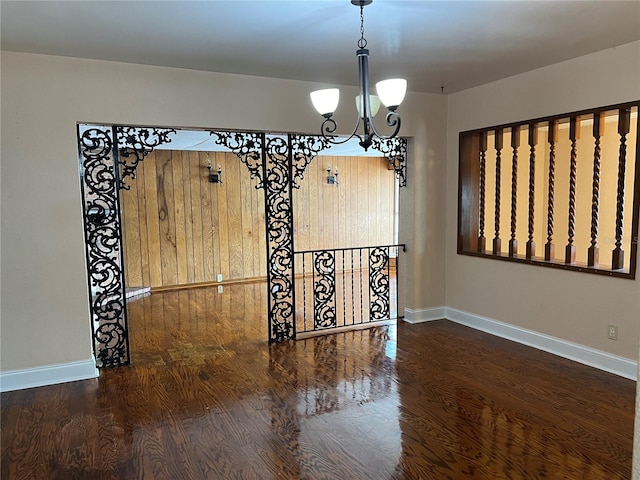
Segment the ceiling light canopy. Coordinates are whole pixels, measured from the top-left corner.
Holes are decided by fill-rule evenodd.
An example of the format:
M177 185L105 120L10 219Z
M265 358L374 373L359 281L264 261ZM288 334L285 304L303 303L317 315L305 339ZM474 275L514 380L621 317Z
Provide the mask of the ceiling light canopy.
M371 4L373 0L350 0L353 5L360 7L360 38L357 43L358 48L356 52L359 68L359 86L360 92L356 99L356 105L358 112L358 118L354 129L350 136L345 139L337 140L333 134L338 127L332 117L339 103L340 92L338 88L332 88L315 91L310 94L312 102L315 108L325 119L321 125L321 134L331 143L337 144L344 143L355 136L360 140L360 145L366 150L372 145L372 138L376 136L382 139L388 139L397 136L401 125L401 119L396 110L404 98L407 87L407 80L398 78L381 81L376 84L377 96L370 94L368 63L369 51L366 47L367 41L364 36L364 6ZM387 107L386 124L394 129L390 135L383 135L379 133L373 119L379 108L381 102ZM362 132L357 131L362 123Z

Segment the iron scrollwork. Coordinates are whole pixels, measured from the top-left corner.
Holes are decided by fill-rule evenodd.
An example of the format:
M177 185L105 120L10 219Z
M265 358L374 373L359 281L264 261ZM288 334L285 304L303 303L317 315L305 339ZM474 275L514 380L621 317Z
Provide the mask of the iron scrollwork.
M406 187L406 170L407 148L407 139L397 137L389 139L381 139L375 136L372 140L372 147L382 153L393 168L396 176L399 180L399 187Z
M210 135L218 137L214 139L217 144L225 147L235 154L248 169L250 173L250 177L258 179L258 183L255 188L259 189L264 187L262 173L263 167L262 154L264 146L264 133L258 133L237 132L223 131L209 131Z
M319 252L314 252L314 269L317 280L314 283L314 329L334 328L337 326L336 319L335 297L336 289L335 266L335 259L334 254L328 251L321 251Z
M84 222L93 342L94 355L97 367L112 367L126 365L130 362L129 344L125 300L125 291L122 256L122 242L119 209L118 188L119 182L112 128L95 127L79 132L80 172L83 200Z
M330 141L326 138L322 136L312 135L302 135L290 134L292 146L292 187L298 189L300 188L298 181L303 179L305 170L312 160L322 151L330 147Z
M390 318L389 276L388 273L389 253L387 248L376 247L370 251L369 258L369 265L370 275L369 279L370 287L370 315L372 320L381 320Z
M125 180L128 177L132 179L136 179L135 172L139 163L158 146L164 144L171 142L169 134L176 134L176 129L150 128L144 128L136 127L122 126L116 128L118 141L120 174L119 183L119 189L129 190L130 186L126 185Z
M294 251L293 246L293 219L292 214L290 159L291 151L287 141L279 137L270 137L266 142L266 160L263 165L264 175L265 198L268 250L268 265L267 278L268 284L269 338L270 342L287 340L295 337L293 274Z

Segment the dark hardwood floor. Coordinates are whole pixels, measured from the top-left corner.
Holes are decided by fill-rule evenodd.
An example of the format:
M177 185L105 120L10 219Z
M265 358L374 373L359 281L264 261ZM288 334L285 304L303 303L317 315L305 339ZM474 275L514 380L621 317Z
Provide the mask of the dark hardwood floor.
M226 286L223 295L211 288L154 294L129 304L132 366L102 371L98 379L2 394L1 479L436 479L630 479L635 383L606 373L446 321L384 327L271 345L266 344L264 284Z

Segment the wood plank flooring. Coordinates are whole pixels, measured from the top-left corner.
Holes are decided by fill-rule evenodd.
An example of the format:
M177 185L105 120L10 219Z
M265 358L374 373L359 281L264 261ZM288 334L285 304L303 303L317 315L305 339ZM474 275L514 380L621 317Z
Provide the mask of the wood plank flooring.
M103 371L97 379L2 394L1 479L405 479L630 479L635 386L634 382L445 321L413 325L405 324L270 345L266 344L265 284L226 286L222 295L212 288L153 294L129 304L133 364L129 367Z

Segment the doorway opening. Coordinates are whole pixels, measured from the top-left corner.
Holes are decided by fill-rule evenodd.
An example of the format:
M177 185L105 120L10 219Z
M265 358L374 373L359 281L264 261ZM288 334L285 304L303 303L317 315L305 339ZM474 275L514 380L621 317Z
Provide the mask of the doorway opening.
M312 160L330 146L324 138L311 135L224 131L84 124L78 126L78 141L85 230L85 239L95 357L98 367L120 366L130 363L130 352L126 305L127 263L139 265L139 280L154 278L163 282L211 283L209 279L199 276L198 266L189 261L189 252L195 252L192 227L190 245L187 241L188 233L178 235L177 224L193 226L198 221L186 215L186 206L176 209L176 194L185 198L186 189L191 199L190 208L193 214L193 201L202 203L202 182L212 189L227 177L218 160L223 161L230 179L244 164L255 189L261 190L264 201L264 249L267 259L261 263L258 255L240 255L241 267L260 273L262 264L266 272L268 341L281 341L296 337L296 323L293 190L298 189ZM144 265L137 245L144 236L149 247L150 232L155 229L156 219L151 219L147 211L141 216L141 204L147 205L147 199L158 213L158 244L152 247L161 251L163 246L171 254L160 260L160 269L155 265ZM375 146L385 157L400 185L406 182L406 139L393 139ZM241 162L230 163L216 152L213 161L211 152L207 153L207 165L202 165L201 155L181 151L177 169L168 170L170 154L161 151L175 151L188 136L196 152L208 141L219 146L220 155L234 156ZM205 180L199 177L200 195L193 198L191 185L185 183L185 165L188 164L187 179L191 178L192 164L188 162L191 155L198 160L193 170L199 176L205 168ZM122 220L128 215L137 221L137 232L126 233ZM130 195L138 170L144 179L140 189ZM156 198L149 198L146 186L152 188L155 180ZM247 194L254 206L260 207L259 196ZM149 173L139 167L152 156L155 162L148 162ZM186 253L177 256L178 243L184 243ZM218 284L219 274L214 268L208 270ZM133 250L126 253L126 242L133 244ZM231 277L233 265L231 261L227 266ZM257 223L252 220L252 237ZM170 183L173 188L171 192L166 188ZM253 245L251 251L261 250ZM158 178L158 160L161 166Z

